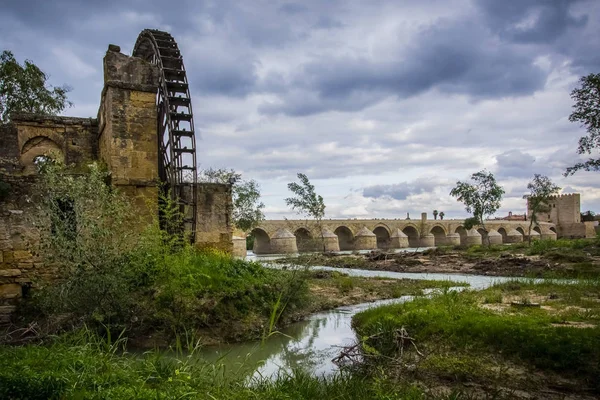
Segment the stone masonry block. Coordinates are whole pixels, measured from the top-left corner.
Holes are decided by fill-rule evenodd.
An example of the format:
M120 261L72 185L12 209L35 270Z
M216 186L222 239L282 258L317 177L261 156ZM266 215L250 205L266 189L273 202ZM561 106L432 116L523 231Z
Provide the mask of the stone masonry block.
M22 293L22 290L21 285L13 283L9 283L11 284L4 284L0 285L0 299L8 299L17 298L21 297Z
M2 269L4 270L0 270L0 277L15 277L21 275L21 271L18 269Z
M24 250L15 250L13 253L13 259L18 262L20 262L31 259L32 258L32 254L28 251Z

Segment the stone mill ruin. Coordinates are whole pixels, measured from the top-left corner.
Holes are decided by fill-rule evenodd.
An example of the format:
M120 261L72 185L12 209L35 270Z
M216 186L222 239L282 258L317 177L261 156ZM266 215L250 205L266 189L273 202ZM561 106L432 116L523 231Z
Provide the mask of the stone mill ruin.
M0 127L0 181L8 188L0 200L0 323L8 320L18 301L32 284L40 280L51 278L51 272L43 267L43 261L33 254L40 236L29 218L35 206L33 191L39 178L36 163L39 157L50 157L67 165L82 166L92 161L99 161L107 167L111 177L111 184L132 199L133 208L130 212L145 215L158 214L159 187L166 188L179 203L184 217L183 228L198 247L210 247L233 252L232 229L230 222L231 204L231 185L197 182L196 146L191 98L182 56L175 39L168 33L155 30L144 30L139 35L131 57L121 53L118 46L110 45L103 61L104 81L97 118L79 118L39 115L13 115L11 123Z

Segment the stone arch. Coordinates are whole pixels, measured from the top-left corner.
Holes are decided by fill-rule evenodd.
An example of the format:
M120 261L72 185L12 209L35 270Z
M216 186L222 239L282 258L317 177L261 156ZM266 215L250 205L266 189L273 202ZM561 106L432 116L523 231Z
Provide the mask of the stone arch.
M468 234L466 229L462 226L458 226L455 230L454 234L455 233L459 234L460 238L460 241L461 245L466 245L467 241L467 238Z
M436 225L430 230L430 234L434 235L434 240L435 246L438 246L446 244L446 233L442 226Z
M334 230L334 234L338 235L338 239L340 251L349 250L354 250L354 236L351 230L347 227L343 225L338 227Z
M390 236L389 230L386 227L382 226L377 226L373 231L377 238L377 248L382 249L388 249L390 246L391 241Z
M525 236L525 232L523 228L519 226L519 227L516 228L516 232L517 230L521 235Z
M254 228L250 233L254 238L253 252L256 254L267 254L271 252L270 239L268 233L264 230L260 228Z
M26 174L32 174L37 173L38 167L36 164L36 160L41 157L47 157L53 160L63 162L64 160L64 155L61 147L53 140L47 137L41 136L37 136L30 139L22 146L20 160L22 165L25 167L24 172Z
M420 244L419 239L419 231L414 226L410 225L408 225L402 229L402 232L406 235L407 235L409 243L409 247L419 247Z
M539 226L535 226L533 229L533 231L534 231L541 235L542 231L541 233L541 228Z
M498 230L498 234L499 232L502 236L502 239L503 243L507 243L507 232L505 228L504 227L500 227Z
M309 230L303 227L299 227L294 233L296 240L297 248L299 252L306 252L315 251L316 245L315 240L313 236Z
M556 234L557 232L555 227L551 227L548 229Z

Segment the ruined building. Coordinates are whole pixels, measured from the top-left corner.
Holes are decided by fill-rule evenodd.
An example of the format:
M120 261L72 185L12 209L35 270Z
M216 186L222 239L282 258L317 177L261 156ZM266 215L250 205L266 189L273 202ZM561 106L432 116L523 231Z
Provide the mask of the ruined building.
M185 228L199 247L211 247L231 252L233 248L230 218L232 205L231 198L231 185L196 183L195 142L191 101L182 58L176 43L168 33L150 30L145 30L140 34L132 57L121 54L119 47L111 45L104 58L104 82L97 118L80 118L34 115L15 115L10 124L0 126L0 322L7 321L17 302L36 280L52 278L52 273L33 252L39 235L31 220L36 201L32 192L38 179L36 159L41 156L59 160L68 165L81 166L95 160L102 162L110 171L112 184L133 200L133 213L157 214L159 184L164 185L182 199L182 210L185 215Z

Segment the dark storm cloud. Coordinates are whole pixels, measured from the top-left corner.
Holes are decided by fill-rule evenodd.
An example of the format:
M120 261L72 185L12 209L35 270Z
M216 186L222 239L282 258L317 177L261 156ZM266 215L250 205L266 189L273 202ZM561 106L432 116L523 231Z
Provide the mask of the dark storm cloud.
M363 190L363 196L369 198L378 198L387 197L398 200L404 200L412 195L430 192L441 185L440 181L429 179L419 179L409 182L402 182L397 184L383 185L376 185L365 187Z
M551 54L559 54L567 58L578 74L586 74L597 71L600 66L600 44L597 39L600 34L600 21L597 15L600 10L600 3L595 0L507 0L503 1L489 0L475 2L479 7L482 15L493 31L503 40L519 44L532 44L542 46L531 50Z
M504 0L500 1L494 0L481 0L475 2L481 9L492 29L504 38L512 41L526 43L549 43L554 41L565 33L569 28L582 28L588 21L589 15L576 16L572 14L572 6L581 1L577 0Z
M466 94L474 98L495 98L530 94L544 87L547 73L534 64L535 55L525 50L493 42L482 27L465 21L443 21L421 31L414 40L414 44L406 49L391 48L389 53L395 56L392 61L383 61L367 56L325 57L302 66L291 84L299 90L290 91L279 104L266 104L260 110L266 113L282 113L295 116L321 112L329 110L350 111L364 108L392 95L402 98L413 96L434 88L447 93ZM297 91L305 91L299 100Z

